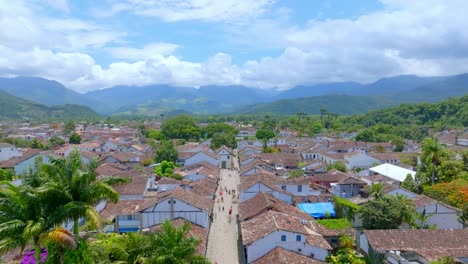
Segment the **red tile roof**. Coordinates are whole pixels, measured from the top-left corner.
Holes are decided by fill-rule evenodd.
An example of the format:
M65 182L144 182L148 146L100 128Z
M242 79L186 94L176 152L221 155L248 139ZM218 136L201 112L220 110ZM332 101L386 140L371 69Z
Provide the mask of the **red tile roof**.
M313 259L292 251L287 250L280 247L277 247L272 250L260 258L251 263L254 264L274 264L272 263L279 264L323 264L327 263L319 260Z

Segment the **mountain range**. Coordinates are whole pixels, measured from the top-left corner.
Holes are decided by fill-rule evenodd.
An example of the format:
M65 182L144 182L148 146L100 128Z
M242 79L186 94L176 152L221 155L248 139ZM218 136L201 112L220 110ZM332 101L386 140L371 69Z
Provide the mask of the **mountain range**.
M99 115L88 107L74 104L68 104L56 106L48 106L17 97L9 94L3 91L0 91L0 120L65 120L63 119L72 120L84 120L98 119Z
M0 78L0 89L14 96L49 106L72 104L87 106L99 113L109 115L148 115L152 116L166 113L176 110L182 110L197 114L244 113L295 113L299 112L318 113L320 108L326 108L330 111L342 114L353 114L407 102L436 102L446 98L468 94L468 74L442 77L420 77L412 75L405 75L379 79L371 84L364 84L353 82L339 82L296 86L291 89L283 91L273 89L265 90L241 86L203 86L199 88L164 85L126 86L117 86L96 90L81 94L67 88L59 82L35 77Z

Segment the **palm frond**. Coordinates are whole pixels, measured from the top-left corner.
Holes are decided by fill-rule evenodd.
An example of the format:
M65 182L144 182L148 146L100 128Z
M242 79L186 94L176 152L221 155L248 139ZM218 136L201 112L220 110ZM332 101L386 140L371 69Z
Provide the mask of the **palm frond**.
M76 240L74 236L71 232L66 229L61 227L58 227L48 233L47 235L47 239L52 242L62 246L66 248L72 249L76 249L77 248L77 244Z

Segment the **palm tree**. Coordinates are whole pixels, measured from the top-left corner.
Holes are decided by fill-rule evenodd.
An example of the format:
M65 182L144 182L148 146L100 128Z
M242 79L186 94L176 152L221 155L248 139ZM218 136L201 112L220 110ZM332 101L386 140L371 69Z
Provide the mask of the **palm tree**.
M154 252L149 258L149 263L159 263L163 264L176 263L189 263L206 264L210 263L206 258L197 254L197 247L201 240L196 237L189 237L188 233L190 229L190 224L186 223L180 227L175 227L167 220L161 225L161 230L154 235L150 240L151 246L154 250Z
M345 234L341 234L339 238L339 242L338 246L341 250L343 248L347 248L351 249L354 248L354 239L350 236Z
M444 151L444 147L437 142L438 141L431 138L427 138L422 141L421 146L422 150L421 157L422 161L427 164L426 165L431 167L431 184L433 185L436 179L437 175L436 168L440 163L440 158L442 154Z
M45 165L44 171L46 171L50 178L49 185L60 185L67 193L70 199L61 201L63 205L61 212L61 216L63 220L73 220L73 233L77 238L79 234L79 219L84 216L92 228L97 228L101 222L101 218L94 208L100 201L107 200L114 202L118 202L118 193L108 183L128 182L124 179L109 178L97 182L94 171L97 166L97 161L92 161L88 167L83 166L78 149L71 153L67 159L55 158L51 160L51 164Z
M369 187L368 185L368 191L371 196L372 196L376 199L382 198L383 197L383 193L384 187L382 183L378 183L376 184L372 183Z
M45 234L47 234L56 224L60 223L59 210L55 206L53 201L66 198L66 194L58 189L53 190L48 187L40 188L33 188L27 185L16 186L8 182L0 182L0 251L3 252L19 247L21 256L28 241L32 241L35 247L35 257L38 262L40 258L41 242Z

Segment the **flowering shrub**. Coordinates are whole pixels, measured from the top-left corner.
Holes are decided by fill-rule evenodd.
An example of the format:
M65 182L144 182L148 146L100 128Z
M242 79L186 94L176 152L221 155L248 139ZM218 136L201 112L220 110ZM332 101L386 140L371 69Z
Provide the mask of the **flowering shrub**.
M31 250L31 251L26 252L23 259L20 263L21 264L36 264L35 254L35 250ZM44 263L47 259L47 249L45 248L41 250L40 259L40 263Z

